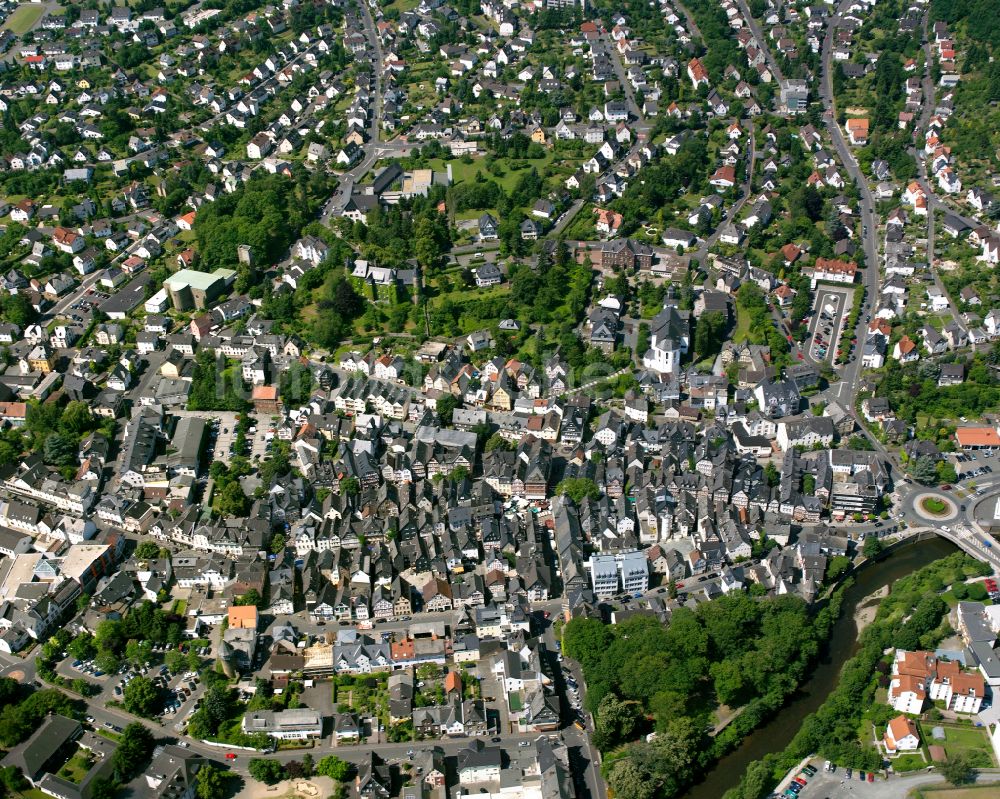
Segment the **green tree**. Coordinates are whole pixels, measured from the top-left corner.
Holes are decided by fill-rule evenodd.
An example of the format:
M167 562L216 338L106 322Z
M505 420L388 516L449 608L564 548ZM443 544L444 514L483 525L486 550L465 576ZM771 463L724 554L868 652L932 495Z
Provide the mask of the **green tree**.
M144 676L137 676L128 683L123 692L123 704L126 710L140 716L151 717L161 710L162 702L159 690L153 682Z
M134 639L130 639L126 644L125 653L126 660L134 666L138 668L148 661L152 652L152 644L148 641Z
M953 483L958 481L958 474L953 463L943 459L936 464L936 474L938 482L945 483Z
M95 664L99 669L108 674L112 674L120 668L121 664L121 660L112 649L100 649L95 658Z
M228 480L216 495L213 502L214 510L220 515L226 517L241 517L245 516L249 507L249 499L244 492L239 482L235 480Z
M865 558L872 558L878 555L882 550L883 546L881 541L876 535L868 535L865 539L862 549L862 553Z
M339 758L333 755L329 755L320 759L316 765L315 770L316 774L328 777L340 782L345 781L351 769L350 763Z
M937 482L937 470L934 458L930 456L920 456L913 462L912 472L914 479L922 484L929 485Z
M138 544L133 556L138 560L148 560L158 558L160 549L154 541L143 541Z
M127 725L123 731L112 761L119 782L127 782L143 771L148 762L154 746L154 740L151 732L142 723L134 722Z
M451 423L453 411L461 404L458 398L449 393L438 399L436 403L436 410L441 419L447 424Z
M30 786L18 767L14 766L8 766L0 768L0 784L8 795L15 795L23 792Z
M836 580L841 576L849 569L851 561L847 556L837 555L830 559L827 565L826 578L827 582L832 582Z
M600 702L595 722L595 734L603 738L602 748L609 748L620 742L631 740L637 724L641 715L641 707L636 702L622 702L613 694L606 694Z
M724 341L727 327L726 317L719 311L711 311L702 314L696 322L694 340L695 350L699 359L704 360L715 356L719 352Z
M347 496L357 496L360 492L360 481L355 477L349 476L341 479L340 484L341 493Z
M768 461L764 469L764 473L768 486L773 487L777 485L780 481L780 474L772 461Z
M566 478L559 483L556 488L556 493L567 496L578 504L587 498L597 500L600 496L600 490L595 481L589 478Z
M251 587L246 593L235 598L234 605L241 606L251 606L251 605L259 607L262 603L262 598L257 590Z
M97 778L90 784L90 799L116 799L118 793L118 789L114 782L106 778Z
M80 660L86 660L94 657L97 651L94 642L94 637L89 633L85 632L76 636L69 644L68 650L73 657Z
M586 672L595 667L605 655L614 638L612 631L603 623L595 619L578 617L573 619L563 628L562 643L564 654L582 664Z
M272 539L270 545L270 552L276 555L281 553L284 549L286 545L286 537L281 533L277 533L272 536Z
M178 673L184 668L185 660L185 655L177 649L171 649L166 652L164 656L164 662L170 672L174 674Z
M608 773L608 785L612 790L615 796L624 799L653 799L658 793L656 784L649 772L643 769L631 759L626 758L613 762Z
M308 367L297 361L293 361L281 375L280 384L281 397L286 407L298 407L308 402L314 387L314 380L312 372Z
M45 439L43 449L43 457L46 463L53 466L67 466L75 463L77 456L77 446L75 441L69 436L60 433L52 432Z
M268 759L254 758L249 761L248 768L249 774L256 780L268 785L274 785L285 779L285 767L280 761Z
M515 448L513 446L504 436L499 433L494 433L487 441L485 445L485 452L491 452L496 450L509 451Z
M963 752L958 752L948 757L947 761L936 765L947 781L955 786L965 785L971 783L975 777L975 771L967 754Z
M94 424L94 419L89 405L85 401L75 400L68 403L61 414L60 427L67 435L78 437L92 428Z
M196 799L222 799L225 795L228 776L223 770L211 763L206 763L199 769L196 779Z

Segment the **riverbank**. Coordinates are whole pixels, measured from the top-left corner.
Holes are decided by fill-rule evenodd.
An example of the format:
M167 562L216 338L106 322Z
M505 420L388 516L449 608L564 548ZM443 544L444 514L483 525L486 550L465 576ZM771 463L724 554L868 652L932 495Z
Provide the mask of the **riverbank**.
M882 757L851 731L857 730L867 709L872 707L876 690L875 671L886 647L905 637L921 639L932 636L929 646L933 646L946 629L947 607L933 586L950 585L984 565L942 541L924 541L904 549L878 569L859 577L858 590L852 592L849 617L846 611L831 640L831 645L840 647L837 667L824 670L821 696L811 697L810 710L788 723L784 710L776 720L783 723L760 758L742 765L743 779L737 784L719 781L714 795L735 799L760 799L777 773L783 774L807 754L866 771L875 770ZM857 634L858 623L864 626L873 606L877 606L876 618L867 624L862 635ZM879 599L871 594L880 593L890 586L889 596ZM864 585L878 576L878 586ZM697 794L697 799L707 798L709 794ZM838 635L850 639L837 641Z
M857 637L875 619L880 602L889 594L890 587L886 585L863 598L859 603L854 612L852 617L855 627ZM726 706L722 706L717 713L717 722L711 733L714 737L724 729L742 713L746 706L741 707L734 710Z
M859 630L869 626L880 601L874 595L887 590L897 581L926 565L957 551L954 545L936 536L931 539L920 541L915 538L894 544L876 558L862 563L851 572L852 583L845 587L839 617L834 623L823 655L808 679L795 694L770 720L745 737L732 752L718 760L702 781L683 795L683 799L718 799L728 790L736 786L749 767L768 756L775 757L789 745L806 718L817 711L838 683L843 666L858 650Z
M889 586L884 586L866 597L859 603L853 615L853 620L856 628L856 632L859 637L863 630L875 620L879 605L884 598L888 596L890 590Z

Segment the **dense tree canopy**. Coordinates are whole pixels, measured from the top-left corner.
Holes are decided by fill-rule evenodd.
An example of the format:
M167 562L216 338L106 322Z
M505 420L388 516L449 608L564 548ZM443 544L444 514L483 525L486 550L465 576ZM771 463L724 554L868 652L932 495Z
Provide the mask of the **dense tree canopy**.
M664 796L674 796L688 785L698 769L730 747L768 711L776 709L803 678L829 628L829 613L811 616L805 601L788 595L758 601L744 594L732 594L691 609L683 607L673 612L668 627L649 617L632 617L612 628L592 619L573 619L563 632L563 651L581 663L588 686L586 703L595 714L595 743L608 752L606 769L609 781L631 783L638 772ZM717 705L747 706L741 716L749 717L742 731L728 729L711 743L703 735ZM658 736L650 743L630 743L649 731L650 721ZM629 767L620 766L618 757L629 759Z
M870 729L869 709L886 706L875 703L875 694L879 684L878 669L886 650L894 648L933 649L944 636L952 633L947 621L948 606L938 594L950 585L963 585L968 578L992 573L989 566L962 553L955 553L896 581L888 597L881 601L875 621L862 632L859 651L842 669L837 686L817 712L807 717L792 742L780 755L772 755L752 765L737 788L727 793L725 799L761 799L775 782L772 774L783 774L808 754L814 754L843 766L871 770L881 767L882 754L869 744L869 737L859 738L859 729Z
M231 194L221 194L216 202L204 204L199 210L194 225L202 269L211 270L220 267L237 268L237 247L241 244L250 244L258 264L272 264L281 259L305 223L312 218L313 203L302 193L300 185L282 175L263 175L255 172L255 177Z

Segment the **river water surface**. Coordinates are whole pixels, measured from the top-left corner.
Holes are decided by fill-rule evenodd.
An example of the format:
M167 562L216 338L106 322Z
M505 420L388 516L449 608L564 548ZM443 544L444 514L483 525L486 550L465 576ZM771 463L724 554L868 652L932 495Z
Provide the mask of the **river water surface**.
M864 599L932 561L945 557L958 550L955 546L941 538L936 537L903 545L889 556L854 575L854 582L844 593L840 616L834 624L825 655L806 682L773 719L746 737L738 748L718 761L702 782L690 789L681 799L719 799L725 791L736 786L750 763L770 753L782 751L797 733L805 717L817 710L835 686L844 663L858 650L858 630L854 618L855 612Z

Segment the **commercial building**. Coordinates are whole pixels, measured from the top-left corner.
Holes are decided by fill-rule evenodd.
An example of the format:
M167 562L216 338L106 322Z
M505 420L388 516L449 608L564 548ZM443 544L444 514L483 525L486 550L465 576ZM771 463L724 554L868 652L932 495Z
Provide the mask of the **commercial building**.
M322 737L322 719L316 711L306 708L278 711L270 711L264 710L249 712L244 716L241 727L244 734L263 733L278 740L303 740Z
M235 280L236 274L234 270L220 268L211 273L188 269L183 269L170 276L164 283L164 287L167 291L176 310L204 309L227 290Z

